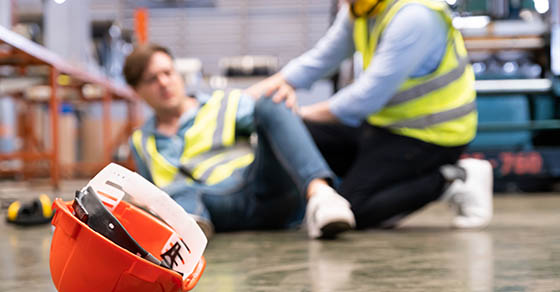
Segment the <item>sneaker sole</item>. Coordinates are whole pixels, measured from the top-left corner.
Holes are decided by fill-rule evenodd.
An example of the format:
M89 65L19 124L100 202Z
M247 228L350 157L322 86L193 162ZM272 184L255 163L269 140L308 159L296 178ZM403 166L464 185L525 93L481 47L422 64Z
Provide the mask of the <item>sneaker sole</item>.
M333 222L324 226L319 230L321 230L321 234L320 239L332 239L336 238L337 235L341 233L352 229L352 226L347 222Z
M452 227L455 229L472 230L484 229L488 227L490 223L490 218L472 218L460 216L458 217L454 218Z

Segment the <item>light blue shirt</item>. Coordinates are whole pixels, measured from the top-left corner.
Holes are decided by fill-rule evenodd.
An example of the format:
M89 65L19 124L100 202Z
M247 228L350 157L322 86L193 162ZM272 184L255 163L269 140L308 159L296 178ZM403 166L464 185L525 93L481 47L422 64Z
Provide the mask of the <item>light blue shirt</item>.
M399 10L383 32L373 58L369 66L353 83L337 92L329 101L329 109L342 123L352 126L358 126L368 115L380 111L407 78L423 76L434 71L442 60L446 47L448 27L442 16L438 13L420 4L411 3ZM355 48L353 38L353 28L354 22L347 7L342 7L339 12L333 25L312 49L287 64L282 70L287 82L296 88L308 88L316 81L328 75L338 68L343 60L353 55ZM371 19L370 26L374 23Z

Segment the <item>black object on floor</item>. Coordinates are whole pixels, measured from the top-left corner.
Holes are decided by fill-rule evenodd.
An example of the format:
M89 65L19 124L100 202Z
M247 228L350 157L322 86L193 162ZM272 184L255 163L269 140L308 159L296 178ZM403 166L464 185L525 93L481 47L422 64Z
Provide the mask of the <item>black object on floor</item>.
M18 200L9 205L6 218L6 222L17 225L24 226L31 226L49 223L51 221L53 214L51 201L47 195L41 194L39 197L29 202L24 203Z

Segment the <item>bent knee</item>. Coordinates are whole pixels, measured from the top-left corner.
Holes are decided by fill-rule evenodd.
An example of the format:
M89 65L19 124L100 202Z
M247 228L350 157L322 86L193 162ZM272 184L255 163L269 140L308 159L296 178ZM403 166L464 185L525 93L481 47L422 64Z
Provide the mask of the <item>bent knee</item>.
M281 104L278 104L272 101L273 100L269 97L262 97L257 100L255 106L255 114L258 115L265 115L278 109Z
M273 102L271 98L265 97L258 99L255 105L255 110L254 114L256 121L261 124L269 122L273 123L288 117L286 115L293 115L283 102L281 103L277 103Z

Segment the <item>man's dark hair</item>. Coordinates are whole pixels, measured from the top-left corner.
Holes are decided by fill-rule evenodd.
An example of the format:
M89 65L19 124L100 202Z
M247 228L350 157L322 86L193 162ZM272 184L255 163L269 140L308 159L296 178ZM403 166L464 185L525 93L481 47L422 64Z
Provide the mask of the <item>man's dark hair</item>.
M145 70L148 65L150 59L154 53L158 52L162 52L174 59L168 48L155 44L144 44L135 48L131 54L126 58L123 68L123 74L127 83L134 88L140 83L142 77Z

